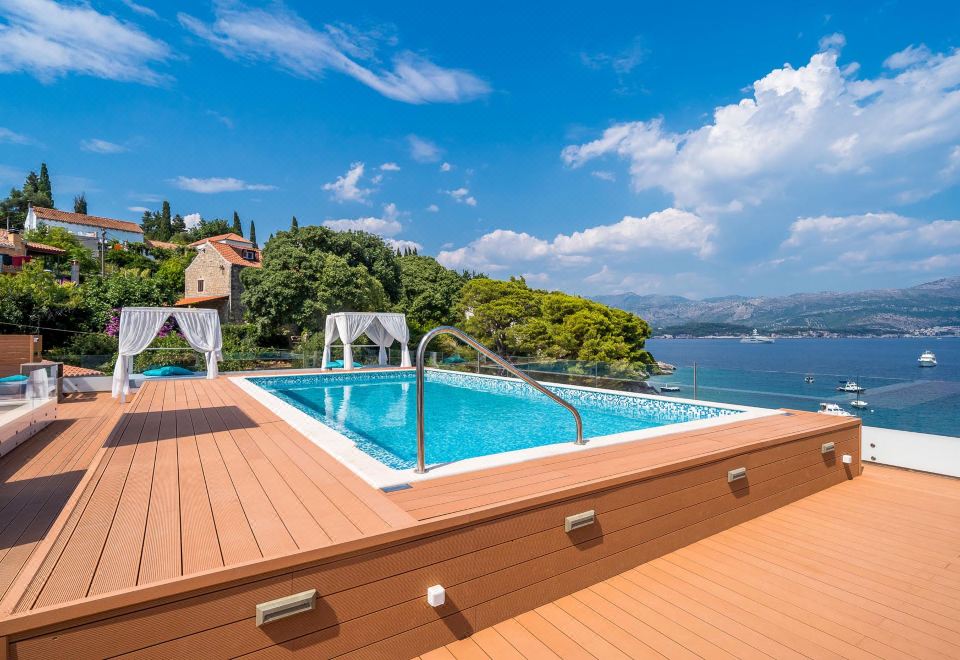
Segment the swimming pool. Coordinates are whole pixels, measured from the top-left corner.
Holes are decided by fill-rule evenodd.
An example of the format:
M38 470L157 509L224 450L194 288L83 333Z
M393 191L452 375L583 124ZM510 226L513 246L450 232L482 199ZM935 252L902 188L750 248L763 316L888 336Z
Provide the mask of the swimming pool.
M389 370L331 374L258 376L237 379L241 386L322 447L350 465L371 483L410 481L416 461L416 388L414 371ZM517 379L427 369L425 387L425 447L430 473L451 473L575 449L575 425L571 414L541 393ZM661 430L719 423L756 414L756 410L737 406L714 406L665 398L562 385L548 385L550 389L577 407L582 417L587 447L659 435Z

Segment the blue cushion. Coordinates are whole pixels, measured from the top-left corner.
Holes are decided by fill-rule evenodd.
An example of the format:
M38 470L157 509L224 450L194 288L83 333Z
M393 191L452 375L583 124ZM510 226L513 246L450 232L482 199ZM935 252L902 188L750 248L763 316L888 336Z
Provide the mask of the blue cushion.
M343 360L336 360L328 363L327 368L343 368L344 364ZM360 362L353 362L353 366L356 368L359 368L363 366Z
M18 374L9 376L0 378L0 382L7 383L20 382L28 380L28 376L21 374Z
M179 366L164 366L162 367L150 369L143 372L143 376L155 377L159 377L181 375L193 375L194 372Z

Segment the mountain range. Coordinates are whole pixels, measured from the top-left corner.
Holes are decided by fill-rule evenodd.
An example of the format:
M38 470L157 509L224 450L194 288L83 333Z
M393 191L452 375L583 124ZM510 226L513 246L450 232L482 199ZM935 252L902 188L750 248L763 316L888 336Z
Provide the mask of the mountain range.
M680 296L646 295L631 293L594 296L596 301L635 313L649 322L655 331L679 334L700 327L721 329L733 334L742 329L757 328L766 332L788 332L805 331L859 334L907 334L929 332L960 333L960 277L949 277L902 289L882 289L854 292L799 293L785 296L762 297L729 296L696 300Z

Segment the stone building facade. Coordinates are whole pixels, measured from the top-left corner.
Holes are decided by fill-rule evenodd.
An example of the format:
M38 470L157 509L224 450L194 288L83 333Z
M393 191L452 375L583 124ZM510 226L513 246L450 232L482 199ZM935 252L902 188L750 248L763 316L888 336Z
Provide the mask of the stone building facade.
M252 243L235 234L210 237L191 244L197 251L197 255L185 270L185 280L184 297L175 304L179 306L202 307L218 310L222 323L240 323L243 319L244 309L241 302L243 287L239 275L245 268L262 267L260 250Z

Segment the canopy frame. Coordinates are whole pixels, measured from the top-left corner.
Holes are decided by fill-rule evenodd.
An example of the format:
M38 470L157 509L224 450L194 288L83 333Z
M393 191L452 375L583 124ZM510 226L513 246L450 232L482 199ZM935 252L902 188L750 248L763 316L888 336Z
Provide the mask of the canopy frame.
M123 403L130 390L130 380L135 356L146 350L166 321L172 317L176 320L184 337L192 349L204 354L207 379L216 379L218 372L217 364L222 358L222 334L219 315L215 309L193 308L146 307L123 307L120 313L118 344L118 356L113 375L112 394L114 398L120 397Z
M385 367L388 363L388 349L395 341L401 343L401 367L408 367L412 366L409 348L409 331L405 315L401 313L373 312L339 312L327 316L325 323L324 348L321 368L326 369L330 368L331 346L339 338L344 347L343 370L353 370L353 361L352 342L364 333L379 346L378 364Z

